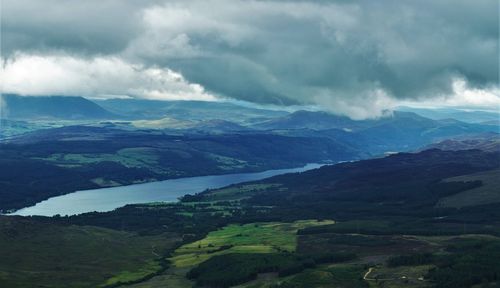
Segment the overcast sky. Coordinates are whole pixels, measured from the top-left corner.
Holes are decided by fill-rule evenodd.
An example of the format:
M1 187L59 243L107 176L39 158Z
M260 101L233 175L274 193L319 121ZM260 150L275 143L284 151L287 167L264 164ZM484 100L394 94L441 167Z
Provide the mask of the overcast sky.
M499 67L499 0L427 0L249 1L227 0L180 1L54 0L1 0L1 83L3 92L27 95L80 95L93 98L128 97L159 99L192 99L211 100L230 98L264 104L287 105L317 105L326 110L358 119L377 116L396 105L445 106L498 109L500 104Z

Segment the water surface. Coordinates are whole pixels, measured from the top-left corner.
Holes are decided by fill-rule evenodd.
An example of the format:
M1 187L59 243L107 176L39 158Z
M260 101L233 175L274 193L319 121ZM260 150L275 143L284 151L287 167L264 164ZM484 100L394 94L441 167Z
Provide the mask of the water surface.
M190 177L117 187L105 188L78 191L64 195L50 198L35 205L18 210L10 215L17 215L28 216L32 215L51 216L58 214L61 215L72 215L95 211L100 212L110 211L128 204L146 203L153 202L170 202L177 201L178 198L186 194L193 194L208 189L218 188L237 183L262 179L280 174L296 172L300 172L320 167L323 164L309 164L303 167L287 169L268 170L263 172Z

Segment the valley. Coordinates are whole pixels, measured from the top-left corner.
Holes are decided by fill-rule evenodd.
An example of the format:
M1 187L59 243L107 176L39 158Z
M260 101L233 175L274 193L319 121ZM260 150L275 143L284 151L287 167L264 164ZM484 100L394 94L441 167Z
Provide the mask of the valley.
M4 102L18 112L8 114L4 122L9 127L16 127L13 122L25 128L8 128L3 137L7 137L0 142L0 168L7 173L0 174L0 181L5 184L0 191L3 200L0 204L0 211L7 212L33 205L48 198L82 190L101 188L187 177L252 172L301 166L310 163L332 163L377 157L392 151L413 151L441 140L456 137L468 139L487 139L491 142L479 141L495 149L496 126L445 120L432 120L410 112L396 112L392 115L376 120L354 121L346 117L332 115L324 112L299 111L293 112L279 111L248 107L230 103L190 101L186 102L145 101L121 99L93 102L84 98L60 97L22 97L14 95L4 95ZM85 103L78 107L85 107L77 117L70 113L75 101ZM169 112L169 121L156 124L154 118ZM60 177L66 178L64 185L55 185ZM137 120L140 115L150 115L146 120ZM35 172L43 169L43 177ZM52 108L56 104L60 106L60 110Z
M415 1L381 0L208 0L83 0L0 0L0 288L500 288L500 13L498 0L437 0Z
M38 215L42 216L67 215L72 215L90 212L106 212L130 204L161 202L176 202L181 197L187 194L210 189L222 187L232 184L254 180L258 180L280 174L298 172L316 168L321 166L321 164L309 164L302 167L286 169L268 170L260 172L248 173L213 175L181 178L121 186L78 191L60 196L53 197L38 203L33 206L23 208L8 215L20 215L25 216Z
M103 287L114 287L120 283L130 283L132 287L162 287L170 285L185 287L208 284L219 287L300 287L306 283L314 283L315 287L345 286L351 287L429 287L433 283L448 283L447 273L456 269L480 269L474 263L474 268L453 268L456 262L473 257L485 265L473 275L485 275L480 278L494 280L496 265L487 264L494 258L483 255L497 255L500 232L499 204L476 204L459 210L454 208L437 208L436 204L452 195L460 195L482 184L472 184L478 177L449 178L457 174L481 175L495 171L499 155L497 152L429 150L415 154L395 155L379 159L338 164L296 174L290 174L185 196L177 203L158 203L129 205L109 212L50 218L33 216L30 221L40 228L50 223L59 229L80 229L84 227L102 227L93 229L112 229L107 231L122 231L140 239L157 239L164 244L173 241L161 254L157 248L148 251L155 261L164 261L164 266L148 266L147 262L108 278L96 275ZM400 200L410 196L388 191L413 190L428 191L409 201ZM469 287L457 283L479 283L477 278L468 278L466 272L452 287ZM403 182L382 180L386 177L394 179L394 171L405 171L396 178ZM22 218L2 216L11 221L28 221ZM408 182L405 175L417 178L418 182ZM472 247L485 247L485 254ZM40 244L30 244L48 253ZM380 168L373 176L372 165ZM28 245L20 237L18 245ZM454 169L442 169L453 164ZM438 185L440 194L433 185ZM230 270L237 267L244 270ZM59 240L60 235L52 234ZM440 182L435 179L447 179Z
M358 121L321 112L300 111L289 112L240 107L236 114L222 116L232 121L216 120L232 104L196 103L138 103L118 100L104 104L114 119L78 119L54 120L61 114L54 114L41 122L25 119L7 120L20 125L1 141L0 208L5 212L19 210L17 214L30 216L0 216L0 244L4 257L0 261L0 286L31 287L36 283L44 287L242 287L494 287L499 270L492 262L500 251L500 203L497 198L499 158L497 126L446 120L433 120L408 112L397 112L388 118ZM138 109L145 109L143 115L172 112L167 118L137 118ZM51 205L58 201L71 212L65 213ZM77 202L87 203L88 208L78 211ZM294 169L313 162L321 164ZM186 111L199 111L197 118Z

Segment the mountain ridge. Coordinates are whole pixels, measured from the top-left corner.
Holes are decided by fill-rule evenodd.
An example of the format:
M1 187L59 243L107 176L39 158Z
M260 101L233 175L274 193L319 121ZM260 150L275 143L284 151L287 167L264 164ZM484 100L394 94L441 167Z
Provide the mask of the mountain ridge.
M43 119L48 120L86 120L109 119L119 118L119 116L103 108L97 104L81 96L21 96L13 94L4 94L1 96L2 110L2 117L7 119L22 120L39 120Z

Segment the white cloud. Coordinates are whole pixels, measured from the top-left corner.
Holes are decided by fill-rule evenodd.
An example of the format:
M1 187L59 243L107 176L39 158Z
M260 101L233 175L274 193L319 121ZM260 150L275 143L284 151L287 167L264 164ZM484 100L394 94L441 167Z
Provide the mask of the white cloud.
M420 100L402 101L397 104L404 106L427 108L444 108L448 107L452 108L471 109L490 110L500 112L500 88L493 86L486 88L476 88L470 87L465 79L461 78L454 78L452 85L452 93L447 95L441 95L431 98Z
M66 55L41 56L22 54L18 54L8 59L2 60L0 74L2 81L2 92L26 95L58 95L85 96L93 98L100 98L121 97L125 96L152 99L173 100L203 100L210 101L217 100L215 96L205 91L202 86L186 81L182 75L166 68L148 67L138 64L133 64L117 57L95 57L90 59L76 58Z
M343 97L336 97L331 95L332 91L325 91L325 93L317 93L313 100L324 110L328 110L340 115L344 115L356 120L360 120L373 118L377 118L388 115L394 107L396 107L397 100L391 97L382 89L378 88L378 89L371 90L355 97L351 97L347 98Z

